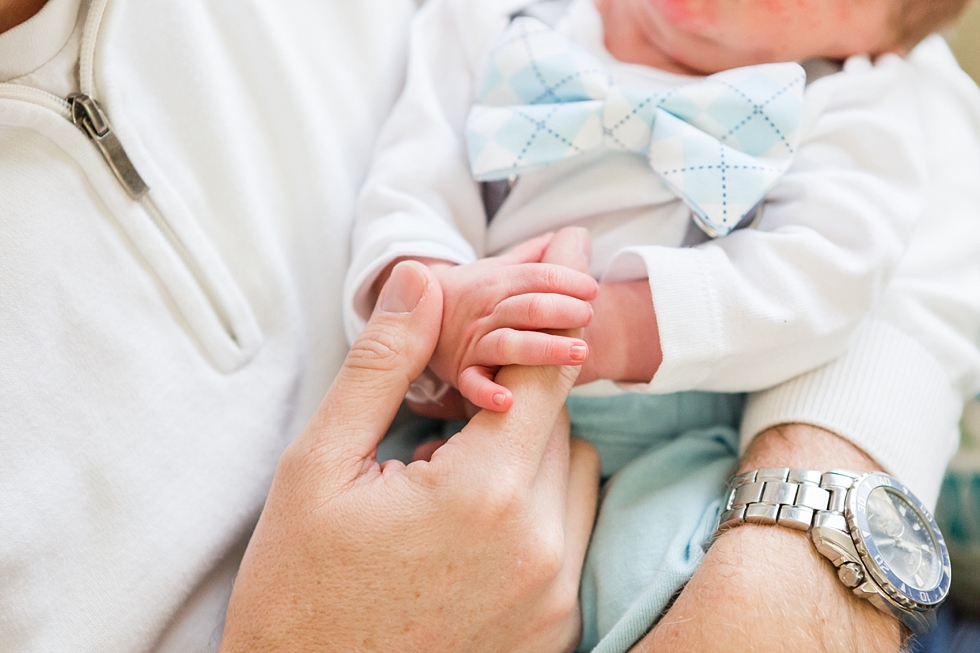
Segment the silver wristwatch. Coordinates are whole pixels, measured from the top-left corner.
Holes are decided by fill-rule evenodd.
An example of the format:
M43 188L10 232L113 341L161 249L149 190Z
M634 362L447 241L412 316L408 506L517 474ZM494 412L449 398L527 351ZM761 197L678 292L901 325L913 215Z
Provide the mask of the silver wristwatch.
M946 597L950 583L950 563L945 542L930 512L902 483L884 473L863 474L847 471L822 472L782 468L764 468L739 475L732 479L725 509L720 519L719 531L744 523L778 525L807 532L815 548L833 563L843 584L884 612L893 615L918 634L928 631L936 622L935 611Z

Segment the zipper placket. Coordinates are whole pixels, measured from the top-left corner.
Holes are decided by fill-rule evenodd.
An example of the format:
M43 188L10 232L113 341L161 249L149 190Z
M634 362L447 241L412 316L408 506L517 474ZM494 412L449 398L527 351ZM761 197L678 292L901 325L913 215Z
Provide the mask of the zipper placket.
M94 61L97 38L108 0L95 0L91 4L82 29L82 34L79 50L79 92L68 97L72 122L84 132L95 143L106 162L130 197L136 201L145 196L149 188L132 163L115 134L105 113L95 98L94 79Z
M0 83L0 98L26 101L50 110L70 121L93 141L120 184L130 197L144 208L154 225L175 252L207 297L213 311L229 338L238 343L237 334L200 267L149 195L149 188L138 172L112 129L109 119L94 96L94 61L97 36L108 0L93 0L82 30L79 59L79 93L63 98L37 88L11 83Z

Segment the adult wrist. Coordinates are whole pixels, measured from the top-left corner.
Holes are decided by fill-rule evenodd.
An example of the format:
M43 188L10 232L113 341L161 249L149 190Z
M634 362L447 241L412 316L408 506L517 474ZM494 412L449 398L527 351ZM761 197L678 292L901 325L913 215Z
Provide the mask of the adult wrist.
M880 471L881 466L857 446L835 434L821 428L807 424L785 424L770 428L757 436L741 456L737 473L768 467L785 467L828 471L832 469L848 469L861 472Z
M867 650L860 631L865 629L878 634L888 646L879 650L899 650L907 632L894 617L882 613L866 601L859 599L839 582L835 568L814 549L804 531L796 532L764 525L744 524L719 535L719 539L743 529L738 546L728 548L742 551L747 547L760 547L767 551L766 542L782 542L779 547L781 556L791 556L789 561L776 554L766 559L784 569L792 569L800 564L800 573L808 576L810 598L816 611L823 600L840 604L831 608L841 622L855 646L852 650ZM881 471L882 467L871 457L848 440L826 430L807 424L786 424L769 429L757 436L740 459L738 474L756 469L778 467L800 468L827 471L834 469L847 469L859 472Z
M746 524L720 535L709 550L704 561L673 607L653 632L647 647L637 647L637 651L724 651L751 650L760 653L784 651L789 641L798 653L833 652L897 653L902 647L905 633L897 620L880 612L867 602L856 598L840 584L832 566L812 548L804 533L764 526Z
M959 436L958 422L962 413L963 395L951 383L943 365L916 340L890 324L874 319L864 322L857 332L847 352L835 361L766 390L749 395L741 429L743 451L757 435L781 424L798 423L812 424L846 438L906 485L930 508L935 507L945 468L957 445Z
M854 597L866 600L884 614L899 621L916 633L928 632L936 623L936 611L949 590L949 560L943 539L928 508L899 479L886 475L867 455L833 434L805 425L790 425L766 435L770 444L761 448L762 467L738 474L731 482L719 528L722 532L749 523L783 527L805 532L813 545L838 571L839 582L853 591ZM742 469L756 466L758 459L744 461ZM794 467L772 466L795 458Z
M727 650L782 651L790 641L794 651L864 651L897 653L902 647L904 631L898 620L855 596L839 582L835 568L813 548L805 533L784 528L746 523L718 535L697 571L658 626L636 646L635 651L722 651ZM739 466L740 472L767 467L791 467L809 469L849 468L858 471L872 471L880 468L874 460L854 445L830 432L803 424L788 424L762 432L747 450Z

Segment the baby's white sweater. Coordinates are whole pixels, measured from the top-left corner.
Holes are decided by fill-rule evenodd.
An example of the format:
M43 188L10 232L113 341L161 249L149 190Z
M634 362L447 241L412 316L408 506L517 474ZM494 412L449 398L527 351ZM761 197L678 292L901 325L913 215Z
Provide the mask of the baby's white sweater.
M649 278L664 359L652 383L630 390L663 393L689 390L760 391L751 398L743 429L744 443L769 426L792 421L814 423L850 438L930 501L935 499L943 466L954 449L962 399L980 388L980 364L975 343L980 331L980 183L980 154L975 137L980 127L980 94L959 69L939 37L922 44L910 57L850 58L841 73L815 81L806 91L802 142L792 168L769 195L758 227L693 247L680 248L691 226L689 209L663 185L642 158L622 153L599 153L523 174L488 227L478 185L470 175L463 129L488 48L506 24L508 12L521 3L431 0L416 19L405 91L385 127L361 198L345 298L347 336L356 335L370 311L366 290L381 269L398 256L433 257L463 263L494 254L541 233L569 225L589 227L594 243L593 273L606 282ZM575 0L555 28L605 62L615 83L665 90L692 79L614 60L604 49L601 22L591 0Z

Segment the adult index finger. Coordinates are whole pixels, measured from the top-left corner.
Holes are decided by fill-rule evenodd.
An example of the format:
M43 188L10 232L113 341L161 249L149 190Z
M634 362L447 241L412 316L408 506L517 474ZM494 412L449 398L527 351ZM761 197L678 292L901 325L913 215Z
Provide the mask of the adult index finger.
M332 473L357 473L359 463L374 455L377 445L390 425L412 381L419 376L427 365L438 339L442 314L442 295L440 286L430 271L422 264L406 260L395 267L381 292L372 316L350 350L328 393L296 443L321 455Z

